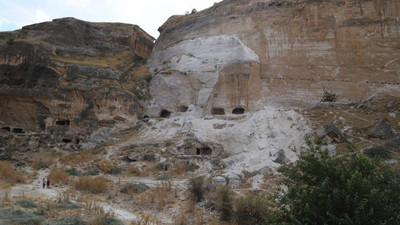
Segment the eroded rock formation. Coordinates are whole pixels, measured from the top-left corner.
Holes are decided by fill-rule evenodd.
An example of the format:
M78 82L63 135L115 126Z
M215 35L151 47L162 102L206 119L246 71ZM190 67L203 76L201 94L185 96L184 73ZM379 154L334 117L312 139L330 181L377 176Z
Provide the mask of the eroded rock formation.
M319 102L324 89L339 94L339 101L346 102L356 101L373 93L400 96L400 30L399 15L400 3L396 0L340 0L336 1L292 0L225 0L204 11L184 16L172 16L159 30L161 34L148 64L158 75L152 85L153 101L149 107L152 114L166 108L173 111L181 105L194 104L209 114L213 108L223 109L229 113L236 108L242 108L247 111L256 109L257 101L262 98L265 104L276 103L291 106L306 106Z
M20 30L0 33L0 116L1 126L21 127L25 131L48 131L52 133L61 133L59 138L66 142L73 141L79 136L86 137L95 129L102 126L109 126L116 119L120 120L133 121L141 112L142 107L137 99L135 81L141 80L147 71L143 65L152 50L154 39L137 26L125 24L97 23L90 23L71 18L66 18L24 27Z

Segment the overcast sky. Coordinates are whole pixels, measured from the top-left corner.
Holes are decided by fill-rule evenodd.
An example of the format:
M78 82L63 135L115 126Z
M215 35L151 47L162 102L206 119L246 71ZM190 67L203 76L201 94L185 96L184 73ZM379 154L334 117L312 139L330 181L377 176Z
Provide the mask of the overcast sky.
M157 30L170 16L178 14L184 14L194 8L201 10L210 7L216 2L220 2L222 0L0 0L0 31L7 31L19 29L23 26L39 22L50 21L55 18L68 17L74 17L83 20L95 22L121 22L139 25L144 30L156 38L160 35Z

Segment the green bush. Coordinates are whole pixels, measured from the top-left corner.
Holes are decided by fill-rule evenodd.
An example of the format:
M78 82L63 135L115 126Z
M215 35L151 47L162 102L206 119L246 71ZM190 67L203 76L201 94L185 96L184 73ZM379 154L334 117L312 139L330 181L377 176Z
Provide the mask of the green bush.
M60 210L71 210L80 208L80 206L78 204L70 202L62 202L64 203L60 203L56 205L56 208Z
M219 189L218 188L216 195L216 209L220 214L220 219L223 221L230 222L233 218L233 213L234 215L232 196L233 193L230 187L223 187Z
M279 205L278 223L283 224L297 224L318 225L322 224L333 225L383 225L400 224L400 175L399 171L388 166L377 160L371 159L355 152L345 155L334 157L330 157L327 152L323 151L317 146L310 145L310 151L302 152L297 163L293 166L285 165L279 170L284 176L283 184L287 187L277 194Z
M337 101L337 95L335 93L327 92L329 91L324 91L321 101L322 102L328 102L329 104L330 107L332 103Z
M44 162L40 162L37 167L37 169L45 169L49 168L49 164Z
M87 169L84 173L84 175L89 176L95 176L100 174L100 170L97 168L89 168L91 169Z
M269 214L269 206L268 208L269 203L268 199L264 196L255 194L250 194L239 198L236 204L236 210L235 214L237 223L243 225L253 225L264 224L266 219Z
M6 43L9 45L10 45L14 44L15 40L14 42L14 38L9 38Z
M47 225L86 225L87 223L82 219L78 217L72 217L68 218L64 218L56 220L54 220L50 221Z
M379 158L384 160L388 160L392 158L392 156L391 152L387 149L383 147L379 146L374 147L370 148L364 150L364 154L372 158Z
M69 175L74 176L82 176L83 174L84 173L80 170L75 168L70 168L72 169L66 169L65 172L67 172Z
M28 200L27 200L18 200L20 201L16 201L16 204L24 208L30 209L39 207L37 206L38 205L33 202Z
M114 175L116 175L120 174L123 170L123 169L119 167L116 167L112 168L109 172L109 174Z
M153 78L154 77L150 74L148 74L144 76L144 80L148 83L150 83Z
M143 183L138 183L140 184L128 184L123 187L120 191L122 193L128 194L129 193L142 193L149 189L150 189L150 187Z
M2 219L3 220L7 222L3 224L12 225L41 225L45 218L41 216L39 216L31 212L13 209L1 209L0 212L0 223Z
M200 202L203 199L205 191L204 177L199 177L195 178L192 178L189 182L189 190L192 196L196 202Z

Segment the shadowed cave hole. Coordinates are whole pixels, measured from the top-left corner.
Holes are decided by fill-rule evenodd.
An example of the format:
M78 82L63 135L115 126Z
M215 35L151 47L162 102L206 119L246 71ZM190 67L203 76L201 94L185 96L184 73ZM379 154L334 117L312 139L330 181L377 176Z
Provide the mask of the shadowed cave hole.
M206 148L197 148L196 151L196 155L211 155L212 153L212 149L208 147L204 147Z
M72 141L72 140L68 138L64 138L61 140L65 143L71 143Z
M163 109L160 114L160 117L163 118L169 118L171 116L171 112L167 110Z
M179 112L187 112L188 108L188 106L180 106L178 109Z
M21 128L14 128L13 127L12 132L15 133L19 134L24 133L24 130Z
M233 108L232 114L244 114L245 113L245 109L243 108L235 108L234 110Z
M11 128L9 127L3 127L0 129L5 130L9 132L11 131Z
M214 115L224 115L225 114L225 110L222 108L212 108L211 113Z
M56 125L65 126L69 126L70 125L70 121L68 120L58 120L60 121L56 121Z

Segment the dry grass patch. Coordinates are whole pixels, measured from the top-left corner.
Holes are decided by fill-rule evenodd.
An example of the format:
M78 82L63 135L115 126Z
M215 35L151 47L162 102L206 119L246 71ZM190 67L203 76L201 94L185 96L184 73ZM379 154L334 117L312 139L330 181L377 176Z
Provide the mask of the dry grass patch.
M0 161L0 179L10 184L21 183L24 181L22 174L14 169L10 164L8 161Z
M56 166L52 167L50 172L49 175L50 180L54 183L65 184L68 182L69 178L69 174L66 172L64 167L54 167Z
M82 176L84 177L79 177L75 183L75 187L77 191L78 190L88 192L93 194L97 194L104 193L108 190L109 186L109 184L107 180L103 177L95 177L95 178L88 176Z
M61 164L66 165L74 166L75 165L84 165L91 161L91 160L95 158L95 156L93 153L89 152L83 152L79 154L73 153L71 153L65 156L60 157L60 160Z
M107 160L103 160L98 162L97 161L96 166L104 173L110 173L113 169L117 167L119 165L115 162L114 162Z

